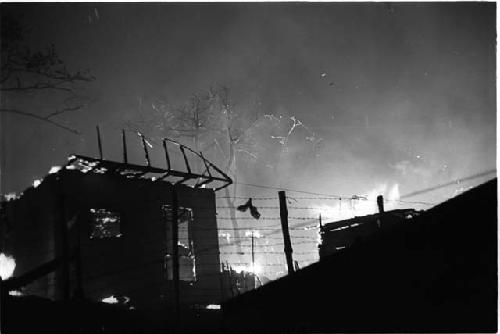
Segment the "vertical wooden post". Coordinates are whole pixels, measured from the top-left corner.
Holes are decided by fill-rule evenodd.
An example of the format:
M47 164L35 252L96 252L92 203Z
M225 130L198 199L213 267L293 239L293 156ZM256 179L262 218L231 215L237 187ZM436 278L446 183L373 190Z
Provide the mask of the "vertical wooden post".
M191 169L189 163L189 161L186 155L184 146L182 145L179 146L181 152L183 155L184 160L186 167L188 173L191 173Z
M252 267L252 271L254 271L255 267L254 250L254 231L252 228L251 243L251 259Z
M168 150L166 142L166 139L164 139L163 142L163 146L165 154L166 162L167 166L167 170L170 171L171 167L170 159L169 157Z
M226 262L226 267L228 268L229 274L229 284L231 296L232 297L234 298L236 294L235 293L235 288L238 293L238 291L236 285L233 285L234 281L235 281L233 275L233 270L231 266L229 266Z
M377 196L377 203L380 216L379 217L377 221L377 224L379 228L382 228L383 222L383 218L382 216L384 212L384 200L382 195L378 195L380 196Z
M221 298L220 302L222 305L222 303L225 299L225 291L224 286L225 286L224 282L225 274L224 263L221 263L221 271L219 277L220 288L221 294ZM220 257L220 254L219 255Z
M256 288L255 287L255 261L254 242L254 231L252 228L251 243L251 254L252 272L253 281L252 284L252 289Z
M140 134L141 140L142 140L142 144L144 149L146 161L148 166L151 166L150 158L149 157L149 153L147 148L147 144L145 138L143 134Z
M62 299L66 301L69 300L70 294L70 288L69 265L69 244L65 208L66 210L64 198L62 194L60 194L59 205L59 209L60 211L59 220L55 223L59 225L60 250L61 254L60 255L62 259L61 270L61 279Z
M279 198L280 210L280 216L283 235L284 241L284 250L286 257L287 264L288 270L288 274L293 274L294 270L292 255L293 250L292 249L289 231L288 224L288 212L287 208L285 191L278 191Z
M178 224L178 212L179 208L178 203L177 189L176 185L172 185L172 239L173 275L174 300L175 314L175 318L176 330L179 323L180 317L180 299L179 282L180 278L179 271L179 262L178 243L179 239Z
M124 163L128 163L127 149L126 136L125 131L126 130L122 129L122 136L123 154L123 161Z
M99 157L102 161L103 157L103 153L101 137L100 130L99 126L96 126L97 135L98 145L99 153Z
M377 196L377 201L378 209L380 214L384 213L384 200L382 195L378 195L380 196Z

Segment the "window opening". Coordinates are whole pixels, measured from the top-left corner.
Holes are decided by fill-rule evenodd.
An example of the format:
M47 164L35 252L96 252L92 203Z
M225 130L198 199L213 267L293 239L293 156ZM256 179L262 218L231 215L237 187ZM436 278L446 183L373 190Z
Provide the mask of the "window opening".
M120 214L116 212L106 209L101 208L97 209L92 208L90 211L90 239L94 239L113 238L121 237L120 224Z
M193 222L193 213L191 208L178 207L178 226L179 238L178 242L179 266L179 279L183 281L196 281L196 262L192 237L191 234L191 225ZM165 257L165 268L167 275L167 279L172 280L173 278L173 259L171 255L172 231L171 227L172 221L172 207L169 205L162 206L166 216L168 246L167 253Z

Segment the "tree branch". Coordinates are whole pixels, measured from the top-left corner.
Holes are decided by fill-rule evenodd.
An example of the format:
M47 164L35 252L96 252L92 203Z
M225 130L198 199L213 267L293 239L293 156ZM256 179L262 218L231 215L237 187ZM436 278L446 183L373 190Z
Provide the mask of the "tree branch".
M257 156L257 155L246 150L242 149L237 149L236 152L243 153L244 153L255 159L259 158Z
M0 108L0 112L6 113L10 113L36 119L41 121L46 122L60 128L77 135L82 135L80 134L82 133L77 130L59 123L50 119L49 120L50 115L45 117L41 116L28 112L16 109L6 109ZM51 114L55 114L57 112L55 112Z
M31 86L19 87L9 87L5 88L1 87L0 90L5 92L10 91L17 91L36 90L40 90L51 89L70 92L73 92L73 90L69 88L63 87L59 87L55 85L47 84L49 83L40 84L36 84Z
M84 105L79 105L72 107L68 107L58 110L55 111L43 117L43 118L48 119L54 116L65 113L65 112L74 111L81 109L87 105L82 104Z
M52 71L32 70L24 68L12 68L9 73L29 73L27 74L37 75L41 77L45 77L47 79L53 80L57 80L62 81L57 84L68 82L74 82L79 81L90 82L96 78L90 75L88 76L83 75L82 73L78 72L74 74L60 71Z

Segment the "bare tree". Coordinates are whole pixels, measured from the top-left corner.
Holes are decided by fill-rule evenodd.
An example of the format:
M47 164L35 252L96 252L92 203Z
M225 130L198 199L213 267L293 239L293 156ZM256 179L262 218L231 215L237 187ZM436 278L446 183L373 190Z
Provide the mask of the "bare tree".
M303 129L306 135L300 140L309 146L303 151L316 151L321 140L315 133L294 116L286 117L263 113L257 105L250 109L249 113L244 113L232 103L228 87L211 88L212 94L217 96L220 107L219 116L224 138L220 139L227 146L225 172L233 178L234 182L232 186L233 194L230 196L230 189L226 188L226 198L231 221L237 237L239 228L236 216L236 206L235 201L238 190L238 180L240 176L239 161L245 157L256 162L262 162L265 167L275 168L282 159L284 154L288 154L290 138L294 135L299 128ZM269 161L268 156L275 156L275 161Z
M238 191L238 182L241 176L240 161L251 162L252 166L256 166L261 162L263 167L272 165L277 166L282 158L288 153L290 139L299 129L304 129L306 135L303 141L314 146L320 141L314 133L295 117L274 116L272 113L266 114L261 110L258 102L245 106L237 105L232 101L229 88L222 86L210 87L207 92L193 94L185 103L179 106L172 106L163 99L152 101L150 109L139 108L139 114L137 119L128 122L128 127L135 130L139 128L155 137L169 136L185 140L194 144L197 151L217 153L215 160L234 181L230 188L225 188L225 197L235 237L240 238L239 224L236 215L236 195ZM267 156L273 156L275 161L268 161ZM237 251L241 253L240 243L237 243ZM141 99L141 106L145 105ZM306 151L311 151L310 146Z
M214 141L223 152L222 146L220 145L220 141L225 142L227 149L224 155L226 157L225 172L233 178L233 196L230 195L230 189L225 187L225 195L231 221L236 238L239 239L240 235L239 226L236 216L236 211L235 198L237 193L238 183L238 166L237 153L241 151L254 156L255 155L242 147L248 134L254 125L257 124L260 115L254 112L249 116L244 117L236 111L230 99L229 89L223 86L216 88L210 88L210 95L215 103L215 108L219 110L217 117L221 126L219 139L215 137ZM238 253L242 252L240 243L237 243Z
M1 38L0 113L8 113L33 118L63 129L78 135L79 131L58 121L56 117L63 114L80 110L88 105L90 99L80 94L78 84L91 82L95 78L87 71L72 72L67 69L64 63L59 57L53 44L44 51L32 51L26 44L26 38L29 32L26 26L3 11L1 15ZM36 98L42 94L47 105L41 107ZM46 109L45 113L40 113L39 109Z

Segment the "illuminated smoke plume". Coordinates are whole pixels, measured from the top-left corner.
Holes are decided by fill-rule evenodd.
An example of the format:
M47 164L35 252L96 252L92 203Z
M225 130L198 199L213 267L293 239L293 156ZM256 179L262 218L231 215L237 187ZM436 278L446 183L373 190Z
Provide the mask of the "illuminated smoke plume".
M383 195L386 203L385 204L386 210L391 210L396 208L400 197L398 184L394 184L392 187L388 187L385 183L368 192L362 197L353 196L353 198L350 198L339 200L334 204L324 204L314 205L312 210L315 215L321 214L323 219L327 222L349 219L358 216L370 215L378 212L378 208L376 202L377 195Z

